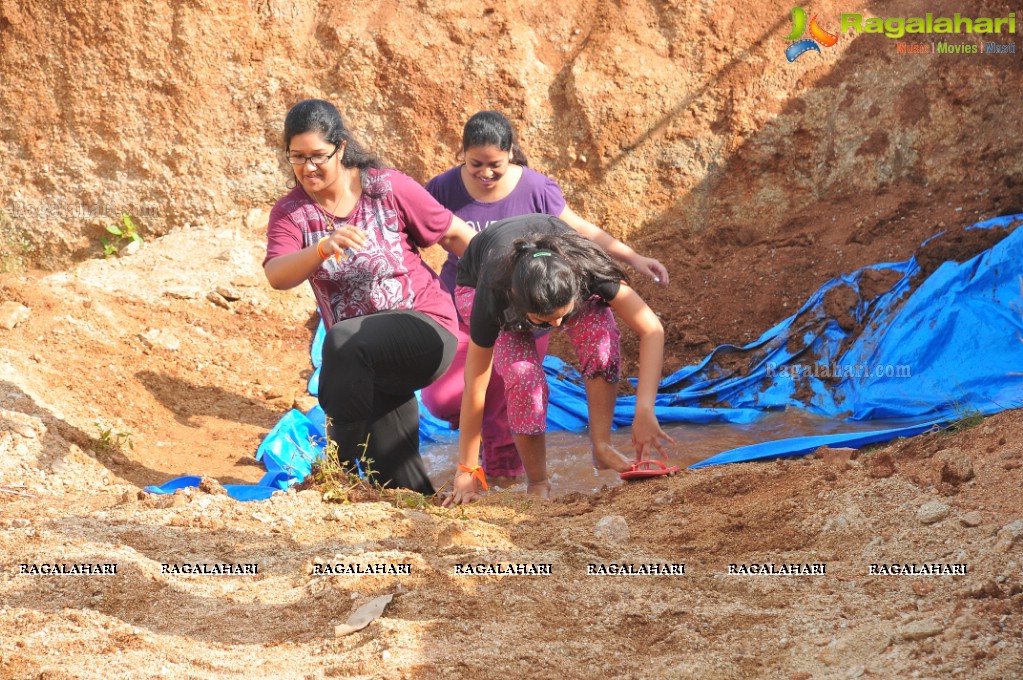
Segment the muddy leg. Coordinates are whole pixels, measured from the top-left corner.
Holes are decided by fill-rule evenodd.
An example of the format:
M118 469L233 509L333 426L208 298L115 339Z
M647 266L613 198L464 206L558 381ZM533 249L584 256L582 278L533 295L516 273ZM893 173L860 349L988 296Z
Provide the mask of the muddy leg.
M611 429L618 385L609 382L603 378L598 377L585 381L589 422L589 427L594 467L598 469L612 469L619 472L630 470L631 462L613 447L611 440Z
M514 435L515 442L524 465L527 482L527 494L550 498L551 485L547 475L546 460L545 433L534 435L524 435L518 434Z

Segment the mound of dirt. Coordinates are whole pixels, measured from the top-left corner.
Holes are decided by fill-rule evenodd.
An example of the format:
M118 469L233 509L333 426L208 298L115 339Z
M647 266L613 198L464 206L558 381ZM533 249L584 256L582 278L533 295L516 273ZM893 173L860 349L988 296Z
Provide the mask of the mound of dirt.
M923 245L914 255L920 269L918 276L920 281L924 280L945 262L964 262L991 248L1006 237L1023 222L1015 222L1006 227L991 229L973 229L961 228L940 233Z

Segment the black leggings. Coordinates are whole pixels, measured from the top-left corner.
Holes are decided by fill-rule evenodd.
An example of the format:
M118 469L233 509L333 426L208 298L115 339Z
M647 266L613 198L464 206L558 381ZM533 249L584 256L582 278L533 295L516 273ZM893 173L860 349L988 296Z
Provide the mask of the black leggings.
M319 401L328 419L328 436L337 442L339 462L353 464L363 455L362 445L367 444L365 454L376 474L374 480L386 486L407 488L424 494L433 494L434 490L419 454L419 412L414 392L430 384L444 373L452 362L457 346L456 337L427 315L414 311L387 311L339 321L332 326L325 336L319 390Z

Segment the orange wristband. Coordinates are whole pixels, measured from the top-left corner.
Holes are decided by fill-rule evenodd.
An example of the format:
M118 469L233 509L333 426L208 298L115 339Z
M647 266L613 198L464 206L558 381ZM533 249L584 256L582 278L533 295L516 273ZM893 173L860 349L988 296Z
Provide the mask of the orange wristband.
M467 466L459 463L458 466L459 471L469 473L474 478L478 480L484 490L488 490L485 474L483 468L479 465L472 467Z
M324 260L328 259L329 255L324 254L322 250L322 245L325 241L329 239L329 237L323 237L317 242L316 249L319 256Z

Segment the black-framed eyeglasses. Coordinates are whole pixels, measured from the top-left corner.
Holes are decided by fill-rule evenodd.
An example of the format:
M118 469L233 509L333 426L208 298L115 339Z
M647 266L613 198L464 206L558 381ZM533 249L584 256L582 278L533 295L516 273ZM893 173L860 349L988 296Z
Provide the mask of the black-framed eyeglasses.
M287 159L290 164L297 166L303 166L310 162L315 166L319 166L325 163L338 152L340 146L335 144L335 150L329 154L315 154L311 156L306 156L299 154L288 154Z

